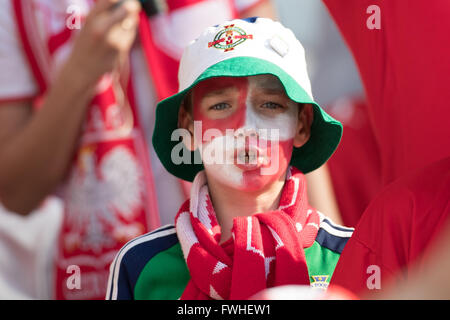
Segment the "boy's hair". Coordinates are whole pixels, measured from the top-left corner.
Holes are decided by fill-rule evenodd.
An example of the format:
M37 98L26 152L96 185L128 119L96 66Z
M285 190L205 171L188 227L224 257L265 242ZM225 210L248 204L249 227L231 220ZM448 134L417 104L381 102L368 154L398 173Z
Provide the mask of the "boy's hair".
M189 91L184 98L182 102L180 107L184 108L187 113L189 113L192 117L193 113L193 108L192 95L192 91Z

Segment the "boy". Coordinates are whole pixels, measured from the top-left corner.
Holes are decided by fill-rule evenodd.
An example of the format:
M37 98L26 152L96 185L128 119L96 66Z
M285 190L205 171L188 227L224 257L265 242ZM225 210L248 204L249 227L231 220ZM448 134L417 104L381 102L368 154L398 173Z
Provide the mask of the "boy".
M353 229L336 226L307 203L304 174L321 166L332 155L340 140L343 128L313 101L302 47L291 31L270 19L252 18L244 20L234 20L209 28L186 48L181 61L179 73L180 88L179 93L159 103L153 143L159 158L169 172L182 179L192 182L191 197L180 209L175 220L175 226L166 226L131 241L120 250L111 266L107 299L244 299L248 299L265 288L290 284L307 285L326 289L343 248ZM173 138L176 130L181 128L184 133L182 143Z

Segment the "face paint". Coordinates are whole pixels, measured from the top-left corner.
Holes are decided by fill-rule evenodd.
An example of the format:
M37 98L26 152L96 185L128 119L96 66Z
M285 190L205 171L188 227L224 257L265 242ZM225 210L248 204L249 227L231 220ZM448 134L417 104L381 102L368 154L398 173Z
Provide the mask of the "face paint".
M202 82L196 86L193 92L193 115L195 121L202 121L202 138L205 134L205 131L212 129L219 129L224 135L227 129L237 129L243 126L245 119L246 100L248 93L248 78L228 77L221 77L219 78L213 78ZM215 112L211 108L217 107L219 103L230 105L229 113L226 118L217 118L226 115L226 113Z
M207 174L237 189L250 191L257 190L279 178L289 164L298 121L298 105L287 97L281 84L275 77L267 75L250 77L212 78L201 83L193 90L193 112L194 120L202 122L201 142L197 136L197 145L201 145L202 158ZM208 134L215 128L214 138Z

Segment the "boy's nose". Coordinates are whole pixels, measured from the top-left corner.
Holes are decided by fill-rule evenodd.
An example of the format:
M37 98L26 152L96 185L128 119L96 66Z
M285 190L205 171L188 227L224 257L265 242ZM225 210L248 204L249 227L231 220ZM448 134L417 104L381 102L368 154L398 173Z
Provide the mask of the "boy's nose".
M235 133L235 137L237 145L238 146L245 147L246 149L248 148L252 148L258 145L258 134L256 130L251 128L239 128Z

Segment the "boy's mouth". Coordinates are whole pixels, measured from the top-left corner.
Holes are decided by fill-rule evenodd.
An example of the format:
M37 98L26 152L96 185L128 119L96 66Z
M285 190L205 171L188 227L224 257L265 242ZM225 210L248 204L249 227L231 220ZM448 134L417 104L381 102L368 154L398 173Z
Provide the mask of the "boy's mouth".
M264 157L258 148L254 147L246 147L235 150L235 165L241 169L245 171L258 169L260 167L265 164Z

